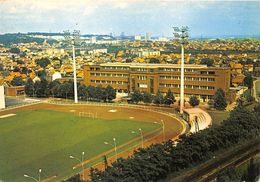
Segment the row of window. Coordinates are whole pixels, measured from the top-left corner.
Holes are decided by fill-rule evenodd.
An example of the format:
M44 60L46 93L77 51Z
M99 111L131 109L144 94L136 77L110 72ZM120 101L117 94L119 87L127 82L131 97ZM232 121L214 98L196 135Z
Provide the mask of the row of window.
M107 66L103 67L105 70L129 70L129 67L115 66Z
M137 76L138 80L147 80L147 76Z
M101 73L92 73L89 75L93 76L108 77L128 77L128 74L115 74Z
M215 78L207 78L193 77L184 77L185 80L190 81L201 81L210 82L214 82L215 80ZM180 76L160 76L160 79L165 80L180 80Z
M95 83L106 84L117 84L121 85L128 84L128 82L118 81L104 80L91 80L91 83Z
M190 89L194 89L207 90L213 90L216 88L212 86L205 86L191 85L184 85L184 88ZM173 88L180 88L180 85L178 84L160 84L160 87Z
M172 72L181 72L181 68L160 68L159 70L161 71ZM184 72L194 72L197 70L193 69L186 68L185 67Z

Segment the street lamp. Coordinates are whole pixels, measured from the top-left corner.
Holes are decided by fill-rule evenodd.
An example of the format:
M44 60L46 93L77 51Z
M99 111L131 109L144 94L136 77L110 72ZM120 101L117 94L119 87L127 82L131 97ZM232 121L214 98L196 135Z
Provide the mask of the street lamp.
M41 167L38 171L38 179L37 179L33 177L28 175L29 174L24 174L24 177L32 179L37 182L41 182L41 176L40 175L42 171Z
M189 35L188 34L189 28L186 26L182 26L181 28L177 27L173 27L174 31L174 36L181 45L181 52L182 56L181 63L181 77L180 94L180 113L183 114L184 100L184 44L185 46L188 42Z
M113 138L114 145L111 144L107 142L104 142L105 145L112 145L110 146L114 147L114 149L116 156L116 162L118 159L117 149L116 138Z
M84 175L84 154L86 153L82 152L81 159L78 158L71 155L69 156L71 159L75 159L75 160L79 161L80 165L81 163L82 171L82 179L85 180ZM75 167L72 168L75 169Z
M155 121L154 123L156 124L160 124L162 128L163 132L163 140L165 143L165 124L163 120L160 120L160 123L159 123Z
M144 148L144 142L143 133L141 128L139 128L141 140L142 140L142 148ZM133 134L137 132L133 131L131 131L132 134L133 132Z

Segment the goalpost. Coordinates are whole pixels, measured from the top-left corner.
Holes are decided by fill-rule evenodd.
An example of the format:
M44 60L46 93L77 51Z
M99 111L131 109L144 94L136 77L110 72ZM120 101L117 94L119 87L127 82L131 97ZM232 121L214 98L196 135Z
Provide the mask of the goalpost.
M79 112L79 117L85 117L94 119L97 118L97 113L87 112Z

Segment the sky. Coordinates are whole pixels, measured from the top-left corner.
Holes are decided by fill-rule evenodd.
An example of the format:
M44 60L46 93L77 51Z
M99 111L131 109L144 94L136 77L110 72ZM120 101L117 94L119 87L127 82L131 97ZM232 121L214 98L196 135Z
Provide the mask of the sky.
M126 35L144 35L147 31L153 36L172 36L173 26L189 26L191 37L203 37L216 36L216 37L237 35L246 36L260 36L260 0L256 1L231 1L211 0L207 1L187 0L87 0L0 0L0 33L35 32L62 32L65 30L80 30L82 34L107 34L120 35L122 31Z

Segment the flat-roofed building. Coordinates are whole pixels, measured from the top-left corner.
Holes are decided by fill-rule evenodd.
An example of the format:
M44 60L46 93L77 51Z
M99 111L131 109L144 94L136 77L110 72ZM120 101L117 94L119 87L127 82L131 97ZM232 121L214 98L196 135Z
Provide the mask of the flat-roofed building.
M125 63L103 63L105 64L87 65L84 66L84 81L85 85L89 85L96 86L100 85L104 87L110 85L120 93L131 93L135 90L155 94L159 91L162 93L166 93L170 89L175 95L175 97L179 98L180 88L180 76L181 68L179 64L147 64ZM195 95L199 98L205 100L211 99L214 95L217 89L220 88L227 94L229 92L230 84L230 68L222 68L208 67L205 65L189 65L185 64L185 77L184 86L185 98L189 98L190 96Z

